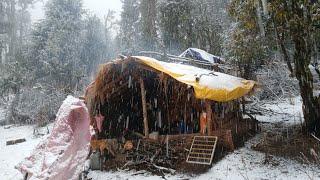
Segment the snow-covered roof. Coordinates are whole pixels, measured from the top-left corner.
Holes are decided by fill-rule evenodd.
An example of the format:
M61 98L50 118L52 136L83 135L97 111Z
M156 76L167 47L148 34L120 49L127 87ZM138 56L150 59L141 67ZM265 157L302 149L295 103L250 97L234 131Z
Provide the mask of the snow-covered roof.
M188 48L188 49L183 52L183 53L178 56L181 57L185 57L194 59L202 61L206 61L212 64L218 63L222 63L224 60L224 59L218 56L213 55L203 50L196 48Z

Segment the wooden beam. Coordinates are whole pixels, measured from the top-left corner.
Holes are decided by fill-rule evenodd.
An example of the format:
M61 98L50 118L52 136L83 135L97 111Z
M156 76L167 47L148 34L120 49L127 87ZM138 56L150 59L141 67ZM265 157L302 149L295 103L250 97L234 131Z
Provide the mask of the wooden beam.
M147 110L146 97L146 93L143 79L140 76L140 82L141 96L143 111L143 115L144 129L144 133L146 138L150 137L149 136L148 120L147 115Z
M211 136L212 134L212 127L213 123L212 118L212 113L211 102L210 100L206 100L205 102L207 117L207 127L208 135Z

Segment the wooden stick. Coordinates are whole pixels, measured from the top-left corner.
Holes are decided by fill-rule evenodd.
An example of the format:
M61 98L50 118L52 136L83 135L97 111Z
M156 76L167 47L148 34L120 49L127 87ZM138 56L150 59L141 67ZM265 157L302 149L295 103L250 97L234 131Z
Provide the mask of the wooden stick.
M205 101L205 102L207 117L207 129L209 137L211 134L212 136L212 123L213 125L212 120L212 115L211 102L208 100Z
M320 142L320 139L317 137L312 133L311 136L313 137Z
M149 131L148 124L147 113L146 98L146 93L143 79L140 76L140 81L141 97L143 109L143 113L144 129L144 133L146 138L150 137L149 136Z
M166 156L169 157L169 146L168 141L169 143L169 138L167 134L166 139Z
M185 102L184 107L184 134L187 134L187 102Z

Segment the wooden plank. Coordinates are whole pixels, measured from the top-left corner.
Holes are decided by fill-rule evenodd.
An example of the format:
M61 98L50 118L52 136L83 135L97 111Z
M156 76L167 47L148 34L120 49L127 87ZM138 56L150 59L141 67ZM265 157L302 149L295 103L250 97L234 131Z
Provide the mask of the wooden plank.
M205 153L191 152L189 153L192 154L196 154L208 156L212 156L209 154Z
M208 165L208 163L204 162L193 161L189 161L189 163L199 164Z
M211 140L213 141L203 140L195 140L195 142L199 142L208 143L215 143L217 141Z
M188 158L200 159L207 160L211 160L211 158L199 157L191 156Z
M194 148L189 152L192 152L192 150L207 151L212 151L209 149L198 148Z
M198 144L194 144L194 146L200 146L213 147L214 145L215 144L210 145Z
M217 137L215 136L193 136L197 139L217 139Z

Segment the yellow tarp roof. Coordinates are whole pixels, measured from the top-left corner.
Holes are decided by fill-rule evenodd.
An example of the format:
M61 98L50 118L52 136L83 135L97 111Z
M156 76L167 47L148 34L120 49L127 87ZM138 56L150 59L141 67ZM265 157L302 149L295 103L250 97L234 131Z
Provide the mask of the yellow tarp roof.
M181 82L189 85L193 87L195 92L196 98L203 99L207 99L222 102L230 101L241 97L247 94L252 91L255 85L255 81L247 80L226 74L212 71L188 65L174 63L170 63L157 60L149 57L139 56L134 56L137 60L144 64L164 73Z

